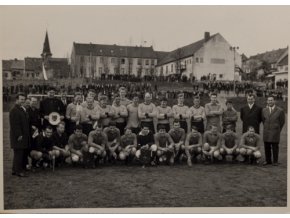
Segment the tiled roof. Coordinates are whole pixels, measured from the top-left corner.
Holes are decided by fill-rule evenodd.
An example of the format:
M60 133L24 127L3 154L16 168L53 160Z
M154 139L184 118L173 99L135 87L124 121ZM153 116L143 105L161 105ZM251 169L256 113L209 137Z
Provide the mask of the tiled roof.
M200 40L193 43L177 49L173 51L168 53L158 64L159 65L161 65L175 61L176 59L183 58L191 56L203 46L205 41L204 38ZM212 38L218 34L213 34L209 39L209 40Z
M70 69L69 67L68 60L65 58L50 58L47 60L49 60L47 65L46 68L54 70L53 71L55 76L59 77L62 76L64 77L68 75ZM42 71L42 58L34 58L29 57L25 58L25 66L26 70L37 71Z
M31 70L31 71L35 70L42 71L42 58L36 58L30 57L26 57L25 60L25 69L27 70Z
M282 58L278 63L277 65L279 66L288 65L288 54Z
M2 60L2 68L3 70L7 70L7 71L11 70L12 62L14 60Z
M281 48L283 49L279 49L271 51L270 51L263 53L255 55L250 57L249 59L255 59L268 62L269 63L276 63L283 53L287 50L289 49L287 48Z
M90 54L94 56L100 56L119 57L140 58L157 58L155 53L152 47L127 46L111 45L97 44L93 44L89 43L89 44L74 43L73 46L74 46L75 54L78 55L82 55L89 56Z
M161 60L171 52L159 51L155 51L157 58L158 62Z
M22 69L23 71L24 67L24 60L13 60L12 63L11 68L14 69Z

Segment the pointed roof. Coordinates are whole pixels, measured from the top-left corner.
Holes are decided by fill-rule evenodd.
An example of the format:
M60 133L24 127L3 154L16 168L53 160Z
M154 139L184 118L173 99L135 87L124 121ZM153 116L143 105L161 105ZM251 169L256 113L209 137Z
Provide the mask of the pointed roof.
M44 41L42 54L41 55L42 57L47 56L52 56L51 49L50 51L50 46L48 36L47 30L46 32L45 41Z

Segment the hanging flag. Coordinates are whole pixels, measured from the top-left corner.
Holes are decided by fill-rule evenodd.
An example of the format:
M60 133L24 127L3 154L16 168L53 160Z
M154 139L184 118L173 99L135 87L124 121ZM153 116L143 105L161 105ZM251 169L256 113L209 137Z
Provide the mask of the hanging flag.
M42 67L43 75L45 80L48 80L46 72L44 65L44 63L42 63Z

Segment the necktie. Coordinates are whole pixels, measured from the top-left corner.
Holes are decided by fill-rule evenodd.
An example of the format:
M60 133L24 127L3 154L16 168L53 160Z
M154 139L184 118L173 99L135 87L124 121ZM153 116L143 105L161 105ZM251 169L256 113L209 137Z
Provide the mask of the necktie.
M271 115L272 110L271 106L270 108L269 106L270 113Z

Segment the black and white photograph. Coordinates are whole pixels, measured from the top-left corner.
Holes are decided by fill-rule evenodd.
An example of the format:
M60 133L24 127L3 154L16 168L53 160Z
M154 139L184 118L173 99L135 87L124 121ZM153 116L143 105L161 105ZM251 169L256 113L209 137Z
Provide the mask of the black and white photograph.
M100 6L67 6L0 6L0 54L2 73L2 161L0 165L3 169L3 210L7 212L20 210L53 209L129 209L140 208L134 212L141 213L143 208L214 208L261 208L287 208L287 165L289 152L287 147L288 93L288 57L290 33L290 6L200 6L196 5L170 6Z

